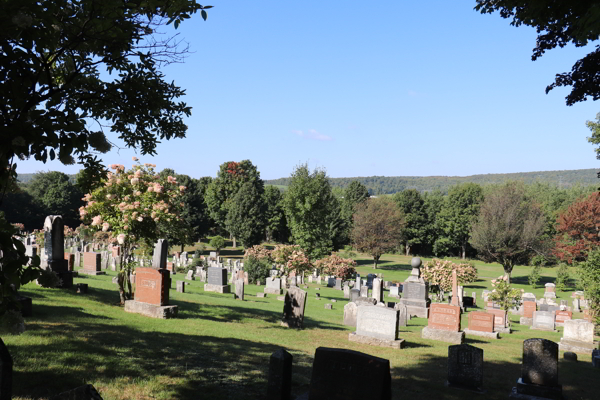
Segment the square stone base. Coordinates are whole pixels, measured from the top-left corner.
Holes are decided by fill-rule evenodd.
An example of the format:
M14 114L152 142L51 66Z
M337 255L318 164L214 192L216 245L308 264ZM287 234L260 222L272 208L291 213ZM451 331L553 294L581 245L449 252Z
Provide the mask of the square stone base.
M557 332L557 330L553 329L542 328L530 326L530 329L533 330L545 331L552 332Z
M280 289L269 288L265 288L264 291L264 293L269 294L280 295L282 294L282 290Z
M107 273L103 271L94 271L82 269L81 269L77 272L83 273L81 274L92 275L103 275Z
M509 399L527 400L563 400L562 391L562 385L555 386L557 387L524 383L520 377L517 382L517 386L513 388L511 394L509 395Z
M231 293L231 289L230 285L220 285L208 284L208 283L204 285L204 291L222 293L222 294Z
M502 328L498 327L500 328L495 328L495 330L493 331L501 333L509 334L511 333L511 329L506 327Z
M356 332L351 332L348 339L351 341L370 345L390 348L401 349L404 347L405 341L404 339L391 340L387 340L370 337L361 335L357 335Z
M64 271L66 272L56 272L56 273L61 281L61 284L56 287L61 288L66 288L64 289L72 288L73 284L73 273L68 271Z
M523 317L521 317L520 320L520 325L528 326L532 326L533 322L533 318Z
M425 326L422 330L421 338L441 341L454 344L463 344L465 337L465 332L461 331L456 332L426 327Z
M598 349L598 342L588 343L590 342L584 342L580 341L561 338L559 345L559 350L592 355L593 350Z
M150 317L154 318L163 319L168 319L176 317L178 312L178 306L174 305L164 306L159 306L146 303L140 302L133 300L127 300L125 303L125 311L127 312L136 313Z
M425 318L427 319L429 315L429 308L425 307L414 306L406 305L407 311L407 315L414 316L420 318ZM402 298L400 302L402 305Z
M466 329L465 328L464 333L467 335L478 336L490 339L499 339L499 334L497 331L491 332L486 332L474 330Z

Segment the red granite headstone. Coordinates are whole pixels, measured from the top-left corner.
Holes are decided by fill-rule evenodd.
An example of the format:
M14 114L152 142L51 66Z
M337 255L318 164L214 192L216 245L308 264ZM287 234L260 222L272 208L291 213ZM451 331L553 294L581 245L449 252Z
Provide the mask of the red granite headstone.
M468 320L468 329L470 330L486 332L494 332L494 327L495 317L492 313L482 312L473 311L469 313Z
M112 254L113 258L116 258L120 256L120 247L116 246L118 247L113 247L112 250Z
M87 271L94 271L98 272L101 271L101 255L100 253L92 252L86 252L84 253L83 262L83 269Z
M167 262L167 267L165 268L171 272L175 272L173 271L174 265L173 267L173 262Z
M136 280L135 300L141 302L147 303L159 306L168 306L169 300L170 272L165 269L141 268L136 268Z
M460 307L446 304L441 304L433 303L430 307L428 323L428 327L436 329L459 332L461 328L461 322L460 315L461 311Z
M506 311L499 309L488 309L487 312L494 315L495 319L494 324L496 328L505 328L506 326Z
M523 314L524 317L529 318L533 318L533 313L537 310L537 306L536 302L530 301L525 301L523 304L524 309Z
M75 255L70 253L66 253L68 252L64 253L64 259L68 261L68 271L73 271L75 260Z
M563 323L567 320L571 320L572 318L572 312L570 311L556 311L555 316L555 322L559 323Z

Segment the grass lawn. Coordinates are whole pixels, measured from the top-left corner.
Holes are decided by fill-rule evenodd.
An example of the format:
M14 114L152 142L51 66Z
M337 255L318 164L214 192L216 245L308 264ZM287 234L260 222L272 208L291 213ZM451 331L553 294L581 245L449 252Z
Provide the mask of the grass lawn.
M258 299L256 295L264 286L246 285L246 301L233 300L231 294L204 293L201 281L191 281L184 294L175 292L176 280L184 280L184 274L177 274L172 278L171 303L179 306L179 318L171 320L157 320L126 312L119 306L116 285L110 282L115 272L110 271L104 276L79 275L74 282L89 283L89 294L76 294L73 290L45 289L31 283L22 289L22 294L33 298L33 317L26 319L27 330L23 335L2 337L14 359L13 399L47 398L86 383L94 384L104 399L260 399L266 395L269 355L282 346L293 355L293 395L307 392L315 349L320 346L350 349L390 359L394 399L506 399L519 376L523 340L537 336L559 342L562 333L534 331L518 325L518 316L511 316L514 332L497 340L468 337L466 342L484 349L484 395L445 388L448 344L420 338L420 331L427 321L414 317L407 327L402 327L398 336L406 340L406 349L398 350L370 346L348 341L348 335L353 329L342 325L343 307L346 303L342 292L320 286L321 300L316 300L316 284L309 284L304 330L299 331L278 326L284 304L273 296ZM563 361L561 352L559 364L559 380L568 399L597 399L598 370L592 368L589 355L580 355L577 364ZM403 281L410 272L410 256L386 255L377 271L383 273L385 280ZM477 263L480 279L466 287L467 293L478 292L477 303L482 306L481 291L490 288L489 280L502 274L500 265ZM516 286L541 296L544 288L532 289L527 286L528 267L516 267L512 275ZM358 259L361 276L373 271L371 260L366 257ZM554 281L554 269L543 269L543 282ZM324 304L335 297L332 310L324 310ZM570 298L570 292L558 293L558 300ZM462 318L463 327L467 326L467 313Z

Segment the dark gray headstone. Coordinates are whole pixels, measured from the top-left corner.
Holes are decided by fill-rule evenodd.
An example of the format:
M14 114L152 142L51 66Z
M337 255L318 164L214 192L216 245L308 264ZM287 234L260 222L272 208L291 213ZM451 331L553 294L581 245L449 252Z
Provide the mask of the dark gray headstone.
M448 382L449 386L455 386L475 390L481 390L483 383L483 349L478 348L467 344L462 344L458 345L452 345L448 347Z
M266 400L287 400L291 399L292 364L293 360L293 356L283 348L273 353L270 357L269 374Z
M222 286L227 285L227 271L225 268L213 267L209 267L207 275L207 283L209 284Z
M558 344L547 339L533 338L524 341L523 346L522 379L524 383L548 386L558 386L558 353L559 351Z
M157 269L165 269L167 264L168 248L168 239L159 239L155 245L153 257L152 262L152 268Z
M391 377L389 360L350 350L319 347L315 352L309 396L308 400L387 400L391 399Z
M303 321L306 302L306 292L296 287L291 287L286 293L284 299L284 305L282 321L282 326L284 326L302 329L303 325Z

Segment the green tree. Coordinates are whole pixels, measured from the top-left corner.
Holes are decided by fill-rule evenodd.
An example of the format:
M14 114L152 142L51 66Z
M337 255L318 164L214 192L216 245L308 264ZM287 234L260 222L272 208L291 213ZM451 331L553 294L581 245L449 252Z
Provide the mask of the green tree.
M531 255L540 248L540 239L543 233L545 223L543 214L539 206L528 198L523 184L513 182L501 186L487 193L483 202L480 207L479 214L471 230L471 245L476 248L480 257L486 262L499 262L503 267L507 278L509 278L513 268L517 263L526 263Z
M394 195L394 199L404 216L405 224L402 233L403 240L405 247L405 252L407 256L411 254L411 250L414 246L426 243L427 233L426 229L427 223L427 217L426 210L423 198L417 190L413 189L407 189Z
M373 268L376 269L380 258L384 253L395 248L401 239L403 227L405 223L402 213L393 201L386 198L370 199L357 205L354 220L352 235L353 244L359 251L364 252L372 256L374 261Z
M289 186L284 198L284 210L292 236L293 241L305 251L309 258L315 260L327 255L332 251L334 234L332 230L333 221L339 208L337 200L332 193L331 186L324 170L317 169L311 172L306 164L297 167L291 176Z
M570 43L578 47L586 46L589 42L599 39L600 33L600 19L598 15L598 3L594 1L567 1L541 0L534 2L523 0L477 0L476 10L482 13L493 13L498 11L501 17L512 20L511 25L517 26L524 25L531 26L537 30L536 46L533 50L532 60L536 60L549 50L559 47L564 47ZM572 105L592 97L594 101L600 98L600 86L597 78L600 74L600 46L597 45L595 50L576 62L573 66L571 72L557 74L554 83L546 87L546 94L555 87L570 86L572 90L566 98L566 105Z
M341 205L342 211L342 216L347 220L352 221L352 217L355 211L357 205L369 199L369 194L368 190L365 185L355 180L348 185L344 191L343 198Z
M227 230L227 215L229 211L232 200L243 185L248 182L254 185L260 193L264 192L264 184L257 169L250 160L244 160L240 162L235 162L231 161L221 164L216 178L208 185L205 195L205 200L210 216L220 228ZM233 246L237 247L235 235L233 237Z
M58 158L64 165L76 162L73 155L89 170L102 171L101 162L92 152L107 152L112 147L102 131L105 125L128 147L137 148L143 154L154 154L158 140L185 137L186 128L183 118L190 116L191 108L177 100L185 91L165 79L158 67L182 60L187 50L178 46L179 41L158 32L163 26L172 24L176 27L199 10L206 19L206 7L191 0L159 0L151 1L91 0L75 2L71 0L14 1L1 0L0 27L0 47L3 53L0 63L0 101L1 107L0 190L7 184L9 173L16 169L15 156L21 159L31 157L44 162Z
M426 230L427 235L425 241L427 245L427 252L438 254L441 252L436 247L436 243L438 242L441 235L442 234L440 226L439 215L445 201L445 197L439 189L437 189L432 192L428 192L424 193L423 197L426 215L427 215Z
M277 187L269 185L265 187L264 195L266 228L266 239L268 242L273 241L280 243L285 243L289 241L290 233L287 224L283 207L283 195Z
M63 219L64 224L73 227L78 226L80 222L78 208L84 204L81 199L83 195L77 186L71 183L68 175L57 171L52 171L48 172L38 172L31 181L27 184L26 189L44 215L40 215L40 227L42 224L46 215L61 215Z
M242 186L231 200L225 223L227 229L234 237L239 239L244 247L250 247L254 245L260 244L264 237L265 223L265 207L263 193L251 182L246 182Z
M209 245L214 248L218 256L223 248L225 248L226 243L224 238L221 236L216 236L212 237L209 242Z
M586 125L592 133L592 135L586 139L591 143L597 146L595 150L597 159L600 159L600 112L596 116L596 121L586 121ZM600 171L597 176L600 177Z
M591 311L596 320L596 323L600 323L600 248L596 248L587 254L587 258L585 261L578 264L580 282L585 292L585 297L588 301L588 305Z
M448 250L452 248L459 248L462 260L466 258L467 249L471 233L471 226L478 216L480 204L483 200L483 189L478 185L471 182L451 187L439 214L439 225L443 233L441 239Z

